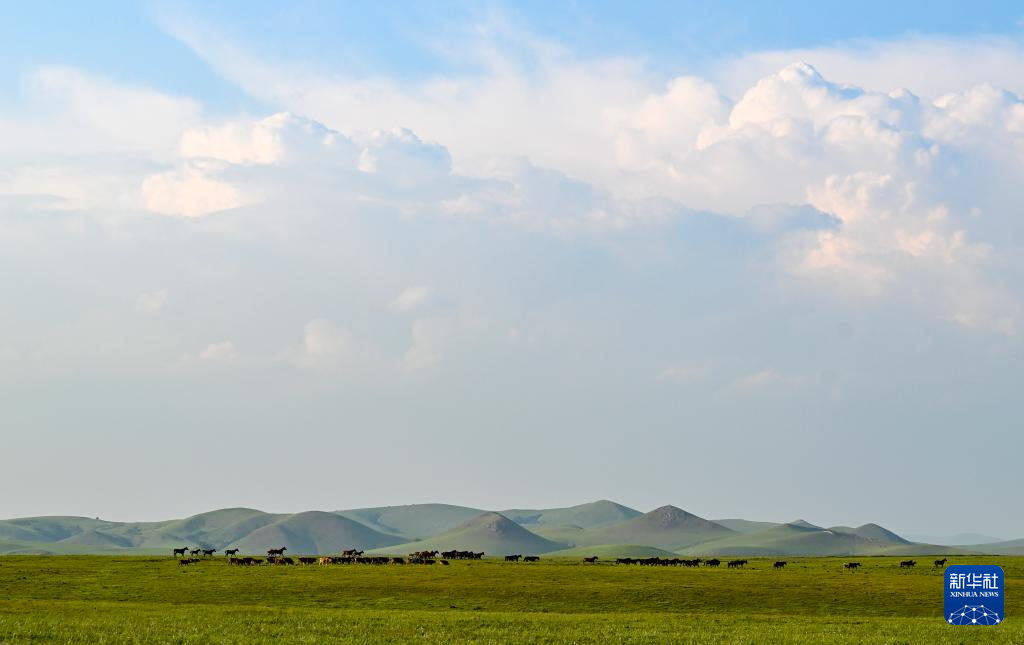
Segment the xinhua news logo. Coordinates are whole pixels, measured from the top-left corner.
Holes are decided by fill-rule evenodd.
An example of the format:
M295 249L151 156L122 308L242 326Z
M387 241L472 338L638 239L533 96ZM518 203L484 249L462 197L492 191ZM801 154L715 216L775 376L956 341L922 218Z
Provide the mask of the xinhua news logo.
M945 585L944 613L947 623L953 625L998 625L1004 620L1004 595L1005 583L1002 568L992 565L951 565L944 571Z

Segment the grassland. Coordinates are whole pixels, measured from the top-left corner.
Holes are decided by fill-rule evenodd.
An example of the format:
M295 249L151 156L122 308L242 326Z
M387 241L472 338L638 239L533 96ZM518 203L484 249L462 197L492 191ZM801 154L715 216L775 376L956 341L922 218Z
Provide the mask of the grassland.
M745 570L638 567L551 559L528 565L492 561L454 562L449 566L376 566L356 565L235 568L220 560L181 568L173 558L90 556L0 556L0 643L137 643L342 642L569 642L812 643L835 642L880 643L1018 643L1024 641L1024 558L958 557L957 563L998 563L1007 574L1007 622L994 628L958 628L942 622L942 576L928 566L906 572L894 558L862 558L862 572L845 573L838 558L795 559L784 571L772 571L769 560L752 560Z

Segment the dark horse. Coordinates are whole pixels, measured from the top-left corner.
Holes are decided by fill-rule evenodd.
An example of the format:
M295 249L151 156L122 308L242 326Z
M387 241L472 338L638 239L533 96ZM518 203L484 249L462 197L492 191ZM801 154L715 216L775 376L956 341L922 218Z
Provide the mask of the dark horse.
M237 548L233 549L225 549L224 552L225 556L233 556L238 554L239 550L240 549Z
M938 568L944 566L947 561L948 558L944 558L940 560L935 560L934 563L933 568Z
M900 563L900 567L903 568L912 568L916 565L916 561L912 560L907 560L909 561L901 561Z
M184 547L180 548L173 548L173 556L175 557L179 556L183 556L189 551L189 547Z
M285 547L274 549L267 549L267 557L276 556L283 556L283 552L288 549Z

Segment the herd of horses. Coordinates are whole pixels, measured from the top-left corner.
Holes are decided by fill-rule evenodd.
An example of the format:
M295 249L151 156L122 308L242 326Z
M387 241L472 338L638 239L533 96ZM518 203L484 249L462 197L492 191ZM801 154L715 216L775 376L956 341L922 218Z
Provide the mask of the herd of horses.
M395 564L439 564L447 566L450 560L481 560L486 553L460 550L441 551L435 550L414 552L405 557L383 556L364 556L362 550L352 549L341 550L341 556L299 557L284 557L287 547L267 549L266 558L238 557L239 549L224 549L224 554L230 565L251 566L264 564L279 565L295 565L368 564L372 565ZM635 558L625 557L615 559L615 564L647 566L719 567L723 562L716 558L704 560L700 558L690 559L653 557L647 558ZM173 557L182 556L178 563L183 566L195 564L203 558L213 557L218 550L212 549L182 547L173 549ZM504 562L516 562L533 563L541 561L539 556L524 556L520 554L504 555ZM725 562L728 569L743 568L749 560L737 559ZM862 566L860 562L852 561L843 564L844 570L854 572ZM900 568L914 568L917 562L912 559L899 562ZM775 561L771 567L777 571L787 566L788 561ZM944 558L933 561L933 568L943 567L949 558ZM583 557L583 563L597 563L599 556Z

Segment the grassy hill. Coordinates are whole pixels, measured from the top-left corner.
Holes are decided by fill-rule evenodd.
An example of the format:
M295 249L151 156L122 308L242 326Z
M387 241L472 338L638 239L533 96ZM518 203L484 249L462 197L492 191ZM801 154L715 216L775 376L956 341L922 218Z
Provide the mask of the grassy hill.
M735 531L672 506L665 506L617 524L591 529L567 527L542 532L548 537L557 536L576 546L619 544L644 545L670 551L732 535Z
M487 511L479 509L445 504L415 504L408 505L340 510L334 513L361 523L378 532L404 537L406 541L422 539L454 528Z
M908 545L912 543L891 531L873 523L869 523L855 528L840 526L831 527L830 530L836 532L847 533L871 540L899 545Z
M855 528L841 527L826 529L801 521L777 526L756 532L738 534L692 546L678 551L688 555L807 555L824 556L945 553L945 548L926 545L916 545L877 525L870 524Z
M373 549L401 542L401 538L381 533L352 520L329 512L311 511L286 516L270 524L264 525L232 543L244 553L261 553L270 548L286 546L291 554L318 554L337 553L346 548Z
M961 548L974 552L998 555L1024 555L1024 539L1018 539L1016 540L1004 541L1000 542L975 545Z
M174 547L190 546L222 549L232 545L254 552L261 552L269 547L286 545L294 552L334 552L343 547L376 548L405 540L378 532L357 522L331 513L315 512L292 514L272 514L252 509L234 508L208 512L179 520L145 523L122 523L74 517L43 517L0 521L0 553L27 552L43 552L56 554L137 552L144 553L163 553Z
M457 527L427 539L378 549L378 552L400 554L424 550L447 550L452 549L482 551L489 555L504 555L516 553L526 555L542 554L565 549L567 545L549 540L533 533L500 514L492 512L486 512Z
M344 548L393 549L399 552L426 549L471 549L497 555L516 552L537 554L584 546L580 552L598 549L629 548L621 554L630 555L640 548L689 554L784 555L910 555L972 553L1024 555L1024 540L947 547L912 542L877 524L824 528L799 519L783 525L735 518L712 522L669 505L644 514L607 500L569 507L546 509L514 509L498 514L467 507L443 504L421 504L293 514L275 514L249 508L220 509L181 519L153 522L116 522L84 517L54 516L0 520L0 553L103 554L126 553L164 553L181 546L213 548L238 547L257 553L270 547L287 546L292 553L332 553Z
M740 533L752 533L760 531L780 525L778 522L754 521L735 518L730 519L716 519L712 521Z
M641 512L608 500L598 501L564 508L542 509L513 509L501 511L501 514L521 525L532 530L536 526L573 526L583 528L597 528L626 521L642 515Z

